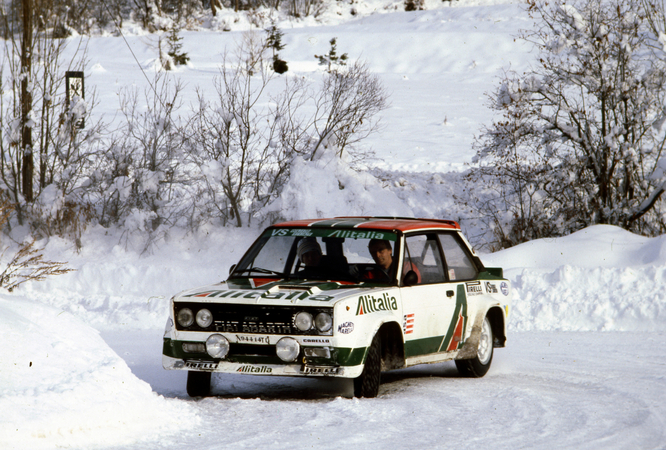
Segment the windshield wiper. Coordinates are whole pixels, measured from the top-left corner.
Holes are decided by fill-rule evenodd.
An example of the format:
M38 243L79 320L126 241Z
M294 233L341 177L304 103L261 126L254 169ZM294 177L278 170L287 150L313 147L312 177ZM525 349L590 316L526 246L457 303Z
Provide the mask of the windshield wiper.
M233 274L236 275L243 274L241 273L246 273L255 272L263 274L276 275L284 278L286 274L279 272L275 271L258 267L253 267L249 268L236 270L234 270Z

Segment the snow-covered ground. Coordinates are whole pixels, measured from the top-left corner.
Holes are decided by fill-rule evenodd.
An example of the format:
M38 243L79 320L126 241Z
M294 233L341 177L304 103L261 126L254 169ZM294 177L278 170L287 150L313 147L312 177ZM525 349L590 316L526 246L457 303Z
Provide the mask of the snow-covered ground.
M0 355L0 447L20 449L81 448L148 449L196 447L202 449L241 448L347 448L357 446L380 449L396 445L407 448L518 448L663 449L666 444L666 294L666 238L643 238L613 227L595 226L565 238L535 241L484 257L486 264L503 266L515 286L508 347L496 351L492 369L483 379L460 379L453 363L417 367L385 374L378 399L352 399L350 381L216 375L211 399L191 400L185 392L185 373L164 371L161 366L162 325L167 315L169 295L184 287L218 279L238 257L224 247L243 248L254 237L246 230L235 230L198 242L173 242L146 258L114 247L86 250L69 262L78 271L21 289L19 294L0 294L0 326L5 337Z
M197 235L173 233L143 254L133 239L98 227L87 230L78 254L68 242L52 238L44 253L51 260L66 261L76 271L0 294L0 449L111 449L342 448L659 449L666 446L666 237L643 238L611 226L594 226L567 237L535 241L482 257L487 266L502 266L515 287L507 348L496 350L492 370L482 379L460 379L452 363L416 367L385 374L378 399L352 399L349 381L219 375L214 378L213 397L195 401L186 396L184 374L161 369L161 339L170 296L183 289L223 279L260 230L254 228L203 230ZM366 174L347 180L355 188L326 192L327 176L353 177L344 166L324 166L302 171L303 177L322 174L317 188L300 193L296 182L279 207L297 214L381 213L380 205L393 200L392 211L443 217L455 187L442 172L457 171L474 156L470 148L474 133L491 118L482 93L491 90L502 67L525 68L530 62L529 48L512 39L529 21L516 0L478 0L428 3L430 10L411 13L385 10L379 1L358 3L358 15L333 14L320 25L306 21L284 31L291 76L318 71L313 55L327 52L330 37L338 37L338 50L364 58L391 91L391 107L382 116L385 129L366 142L377 152L376 169L396 177L378 183ZM101 113L112 116L117 109L117 89L134 83L144 87L144 79L121 37L91 38L89 53L93 70L85 82L99 93ZM221 50L242 32L184 32L184 45L192 64L177 73L190 87L205 86L216 72ZM149 69L156 54L154 36L127 36L141 64ZM405 187L397 196L380 186Z

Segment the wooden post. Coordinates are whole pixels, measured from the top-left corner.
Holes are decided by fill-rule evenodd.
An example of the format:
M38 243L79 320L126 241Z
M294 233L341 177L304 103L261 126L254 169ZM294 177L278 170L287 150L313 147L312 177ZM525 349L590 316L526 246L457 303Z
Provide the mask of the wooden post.
M21 91L20 95L21 109L21 138L22 160L22 189L24 198L28 202L34 201L33 186L34 164L33 154L32 129L28 123L30 119L29 115L32 110L32 94L30 84L32 56L33 18L33 7L32 0L22 0L23 7L22 11L23 21L23 37L21 45Z

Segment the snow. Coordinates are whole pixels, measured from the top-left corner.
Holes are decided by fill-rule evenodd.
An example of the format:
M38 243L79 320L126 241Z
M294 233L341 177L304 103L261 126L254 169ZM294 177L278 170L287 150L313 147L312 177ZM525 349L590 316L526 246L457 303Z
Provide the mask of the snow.
M91 448L111 441L128 445L147 436L158 437L182 426L196 426L200 420L191 405L156 395L150 385L134 376L125 362L101 338L98 332L69 313L22 297L5 295L0 301L0 326L5 336L0 364L0 439L3 448L28 448L32 449L76 446Z
M332 217L338 215L350 215L365 216L369 215L414 216L413 211L398 198L396 194L383 188L379 180L368 173L359 173L352 170L346 162L337 156L333 150L329 149L313 163L299 157L291 167L291 177L278 199L268 206L266 212L279 212L287 220L297 220L306 217ZM336 193L335 201L320 201L331 197L330 193Z
M593 226L563 238L538 240L481 257L487 266L501 266L515 287L506 349L497 349L491 370L483 379L460 379L453 363L421 366L385 374L378 399L353 399L349 380L319 380L233 375L214 376L213 397L195 401L185 394L185 374L161 368L162 334L170 296L184 289L222 280L261 230L255 227L201 230L194 234L176 230L155 243L141 233L121 233L94 226L85 231L78 253L71 242L56 238L41 242L47 259L65 262L76 271L0 294L0 448L7 449L317 448L402 448L662 449L666 447L666 239L641 237L611 226ZM281 55L289 64L288 76L314 76L319 69L312 55L326 53L329 39L337 36L339 51L365 60L390 91L391 107L382 114L383 130L365 142L378 155L370 170L359 174L327 153L315 162L297 161L289 185L273 207L290 218L350 214L386 214L447 217L463 165L473 160L472 138L491 118L483 93L493 89L501 69L528 67L531 48L513 40L519 29L531 26L520 2L507 0L427 1L427 11L402 13L401 2L355 1L356 17L339 1L317 23L310 18L297 23L281 22L287 46ZM90 39L86 86L96 88L100 113L110 120L118 113L117 90L133 85L142 88L148 84L121 37L105 36ZM175 72L194 93L194 86L209 87L225 49L249 26L226 11L215 19L218 28L183 33L183 44L191 63ZM142 67L151 69L156 57L156 38L124 23L129 44ZM134 228L144 226L138 216ZM6 264L11 251L0 258Z

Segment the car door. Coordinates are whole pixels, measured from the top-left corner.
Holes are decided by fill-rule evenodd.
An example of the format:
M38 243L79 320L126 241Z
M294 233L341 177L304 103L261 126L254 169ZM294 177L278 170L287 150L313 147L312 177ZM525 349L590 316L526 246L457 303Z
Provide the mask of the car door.
M404 276L411 267L418 273L417 284L410 286L401 286L401 293L403 308L403 331L405 339L405 358L424 356L457 349L462 339L465 323L466 311L463 307L465 295L464 286L454 280L449 280L448 273L437 233L422 233L405 236L402 272Z

